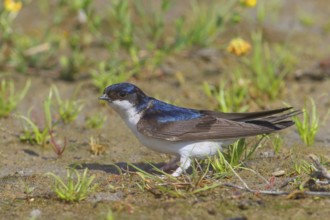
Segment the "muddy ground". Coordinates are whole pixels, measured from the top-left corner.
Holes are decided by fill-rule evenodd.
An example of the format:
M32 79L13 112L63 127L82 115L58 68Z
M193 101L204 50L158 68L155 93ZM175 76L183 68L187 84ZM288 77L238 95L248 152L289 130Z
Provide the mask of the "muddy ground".
M66 82L55 77L46 77L42 74L12 74L16 84L22 86L27 79L31 79L32 85L28 93L13 113L7 118L0 118L0 219L31 219L35 213L39 213L37 219L105 219L111 209L115 219L326 219L330 216L330 198L307 196L290 199L285 196L271 196L245 192L240 190L222 186L201 193L180 198L176 198L168 195L152 193L148 190L142 191L138 186L143 180L133 172L124 172L130 162L147 171L149 162L159 166L171 158L166 155L161 155L142 146L130 132L118 116L109 108L98 101L99 92L92 86L89 78L82 77L73 82ZM288 78L284 95L279 100L265 104L264 108L278 108L284 106L283 101L297 108L303 107L307 97L314 97L321 118L325 117L330 105L330 75L318 80L307 76L300 80L295 80L295 75L298 71L319 74L317 66L320 61L329 57L330 35L321 30L323 18L328 18L327 1L315 1L311 2L289 1L287 9L282 9L278 23L264 27L268 37L282 40L282 36L294 26L295 31L290 32L289 42L302 48L299 52L297 68ZM129 81L136 84L148 94L188 107L210 109L214 107L214 101L207 98L202 90L202 81L212 82L225 79L230 73L225 70L230 63L220 52L210 61L206 61L197 56L187 55L174 55L166 59L165 64L185 75L185 84L179 84L173 75L151 76L146 79L133 78ZM22 126L15 114L24 114L32 107L36 115L40 114L42 103L49 91L50 87L55 84L63 97L70 97L74 90L79 86L78 98L84 102L84 109L75 122L68 125L58 125L56 132L58 138L67 138L68 145L63 155L59 159L50 147L42 147L19 142ZM301 159L308 160L307 155L312 153L330 159L330 120L323 120L315 144L311 147L306 147L300 139L294 126L280 133L284 140L280 154L270 155L266 153L273 150L268 143L258 149L253 158L246 165L258 172L267 179L271 178L273 171L284 170L286 175L275 178L275 186L279 187L294 175L293 163ZM95 175L95 182L100 186L86 200L75 203L68 203L58 200L52 189L53 179L44 174L50 171L65 178L67 166L77 166L80 170L88 167L90 175ZM102 129L84 129L84 121L86 117L101 111L108 118ZM316 16L316 24L311 27L299 25L290 12L306 11ZM254 175L248 172L240 171L241 175L252 189L267 189L266 185ZM90 152L89 140L91 136L98 138L100 143L106 146L106 153L96 156ZM240 184L234 175L219 181ZM28 17L27 13L22 13L21 21ZM292 191L295 186L288 186L285 190ZM122 168L122 175L118 171L116 166ZM256 106L251 111L258 110Z

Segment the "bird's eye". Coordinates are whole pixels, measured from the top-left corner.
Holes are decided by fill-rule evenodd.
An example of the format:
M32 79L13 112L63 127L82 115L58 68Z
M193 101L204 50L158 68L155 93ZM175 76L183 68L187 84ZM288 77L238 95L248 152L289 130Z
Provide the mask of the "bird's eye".
M125 98L127 95L127 93L122 91L118 93L118 96L121 98Z

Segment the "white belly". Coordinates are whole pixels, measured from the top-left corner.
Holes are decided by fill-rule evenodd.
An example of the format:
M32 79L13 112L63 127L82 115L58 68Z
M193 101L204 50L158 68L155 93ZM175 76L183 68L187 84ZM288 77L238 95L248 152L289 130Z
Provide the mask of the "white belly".
M178 155L185 156L192 158L205 158L217 154L219 150L222 151L223 147L229 145L234 141L227 141L214 140L196 141L192 142L188 141L176 142L162 140L144 136L144 135L138 133L136 136L143 145L151 149L159 152Z

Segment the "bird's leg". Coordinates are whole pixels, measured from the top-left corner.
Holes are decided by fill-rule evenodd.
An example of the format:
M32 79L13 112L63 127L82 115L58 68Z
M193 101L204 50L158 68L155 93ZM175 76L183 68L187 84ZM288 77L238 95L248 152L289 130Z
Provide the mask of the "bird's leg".
M180 164L178 168L175 170L176 171L172 173L172 176L177 177L181 175L182 173L183 172L189 168L191 163L191 159L189 157L185 157L181 156L180 160Z
M171 160L167 163L162 166L161 169L161 170L165 171L165 172L173 169L176 168L177 164L177 162L181 161L180 160L180 156L177 156Z

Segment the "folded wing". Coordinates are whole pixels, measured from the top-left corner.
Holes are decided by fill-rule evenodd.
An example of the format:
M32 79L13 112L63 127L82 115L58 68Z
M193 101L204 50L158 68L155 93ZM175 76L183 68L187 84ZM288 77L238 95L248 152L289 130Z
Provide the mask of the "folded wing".
M284 120L301 112L296 111L283 114L276 116L271 115L276 114L290 109L286 109L276 110L266 112L250 113L219 113L208 111L201 111L204 115L196 119L168 122L160 122L155 118L148 118L142 117L137 125L139 132L150 137L171 141L184 141L207 140L219 140L252 136L260 134L266 134L278 130L280 130L293 125L293 121L289 120ZM225 115L229 117L218 117L221 115Z

